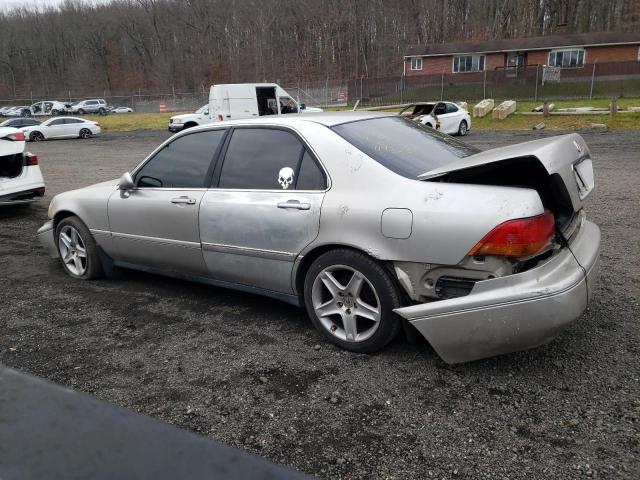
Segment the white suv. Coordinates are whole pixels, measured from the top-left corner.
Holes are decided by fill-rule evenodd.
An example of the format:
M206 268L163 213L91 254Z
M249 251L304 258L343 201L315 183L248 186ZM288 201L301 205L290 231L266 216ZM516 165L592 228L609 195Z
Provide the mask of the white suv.
M103 99L89 99L78 102L72 106L72 113L81 114L81 115L89 113L97 113L103 115L107 113L107 102Z
M38 163L38 159L36 155L24 152L25 144L25 136L23 132L15 128L5 127L0 127L0 206L29 203L44 195L45 191L45 184Z

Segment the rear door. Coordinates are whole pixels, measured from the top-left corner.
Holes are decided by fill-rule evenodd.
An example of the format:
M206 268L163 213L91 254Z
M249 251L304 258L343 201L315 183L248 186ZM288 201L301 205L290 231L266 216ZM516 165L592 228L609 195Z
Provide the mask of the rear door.
M200 229L204 258L209 274L217 279L283 293L293 293L291 275L296 256L318 235L321 204L327 184L325 172L303 141L291 130L281 128L247 127L233 129L223 162L216 168L217 186L208 191L203 199L200 214Z
M458 107L451 103L443 102L437 105L442 111L442 105L444 109L444 113L438 114L438 118L440 122L440 130L448 134L457 133L459 125L460 115Z
M218 129L185 134L167 144L134 173L135 188L129 192L115 191L109 199L108 212L114 248L113 257L118 262L155 268L164 271L201 275L206 274L201 250L198 218L201 201L211 180L214 159L227 131L223 129Z
M79 133L82 128L82 124L83 122L77 119L72 118L64 119L64 133L65 137L78 137Z

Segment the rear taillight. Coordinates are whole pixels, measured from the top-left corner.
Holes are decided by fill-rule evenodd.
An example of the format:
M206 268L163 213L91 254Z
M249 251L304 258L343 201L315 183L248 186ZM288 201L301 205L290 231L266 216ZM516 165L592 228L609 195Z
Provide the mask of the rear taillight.
M530 256L540 252L551 243L555 230L555 221L553 213L547 212L538 216L512 220L499 224L469 251L468 256L491 256L524 257Z
M34 166L38 165L38 159L37 155L28 152L24 154L24 166Z
M96 122L94 122L94 124L96 127L100 127L100 124Z
M222 114L218 114L217 116L219 121L223 121L224 119L223 115Z
M3 137L2 138L6 140L15 141L25 141L25 137L24 132L20 131L18 132L9 134Z

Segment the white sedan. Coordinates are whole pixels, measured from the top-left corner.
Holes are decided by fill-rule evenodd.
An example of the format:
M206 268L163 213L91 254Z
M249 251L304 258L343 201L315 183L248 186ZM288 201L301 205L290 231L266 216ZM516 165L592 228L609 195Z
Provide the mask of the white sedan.
M101 133L101 129L99 123L76 117L57 117L48 120L38 125L27 127L21 129L24 133L28 141L39 141L47 139L66 138L81 138L85 139Z
M131 113L133 112L132 108L128 107L114 107L108 112L111 113L117 114L126 113Z
M36 155L24 152L25 144L25 134L16 128L0 127L0 206L29 203L44 195L45 191L45 186Z
M462 136L466 135L471 127L471 117L468 111L453 102L443 101L439 102L423 102L412 104L408 106L400 112L400 115L408 118L427 126L452 135L456 134Z

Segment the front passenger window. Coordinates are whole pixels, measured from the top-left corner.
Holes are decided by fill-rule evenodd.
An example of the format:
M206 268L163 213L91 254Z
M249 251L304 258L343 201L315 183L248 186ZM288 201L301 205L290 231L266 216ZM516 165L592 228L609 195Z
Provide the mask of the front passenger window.
M207 188L209 170L214 156L226 133L225 129L219 129L188 134L180 137L165 146L136 173L135 179L137 188Z

